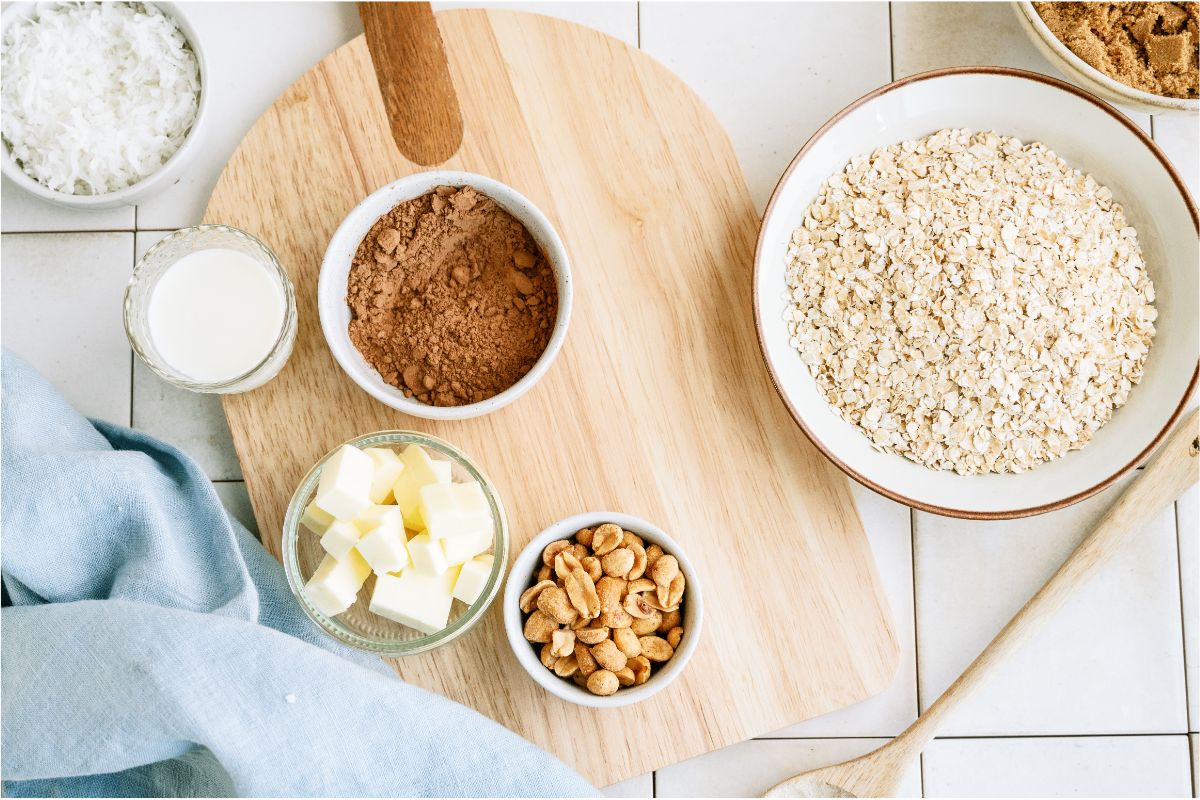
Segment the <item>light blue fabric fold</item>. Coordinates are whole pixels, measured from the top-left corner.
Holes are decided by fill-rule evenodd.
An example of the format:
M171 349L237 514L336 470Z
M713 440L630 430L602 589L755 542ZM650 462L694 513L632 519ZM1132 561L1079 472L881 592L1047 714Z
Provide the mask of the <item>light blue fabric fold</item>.
M287 588L282 568L247 531L226 515L212 485L192 460L176 449L139 432L82 418L25 362L7 352L2 360L2 584L11 603L0 612L3 651L0 683L4 793L10 796L431 796L595 795L595 790L561 762L471 710L399 681L381 661L331 642L304 615Z

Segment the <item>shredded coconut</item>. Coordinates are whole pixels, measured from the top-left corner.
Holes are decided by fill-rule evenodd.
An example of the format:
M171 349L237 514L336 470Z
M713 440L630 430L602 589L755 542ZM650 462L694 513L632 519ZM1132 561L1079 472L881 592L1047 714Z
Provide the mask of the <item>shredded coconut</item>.
M842 417L859 428L876 447L936 469L951 469L961 474L1023 472L1083 446L1125 401L1140 379L1155 330L1154 290L1134 231L1110 191L1044 146L988 132L945 130L856 157L824 183L792 238L788 254L786 312L792 344L810 370L822 395Z
M81 195L103 194L126 188L156 171L178 150L195 121L201 89L198 60L173 20L156 7L135 3L89 3L49 6L32 19L17 20L5 31L0 67L3 74L1 124L4 142L22 169L33 179L55 191Z

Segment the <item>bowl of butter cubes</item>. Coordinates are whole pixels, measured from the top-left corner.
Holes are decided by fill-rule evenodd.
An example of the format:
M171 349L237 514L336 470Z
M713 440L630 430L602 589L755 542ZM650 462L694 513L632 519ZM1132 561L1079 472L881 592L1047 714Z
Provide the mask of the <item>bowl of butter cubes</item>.
M509 535L505 511L491 482L465 454L442 439L411 431L383 431L355 438L327 454L305 476L289 504L284 523L283 560L289 585L307 615L335 639L356 648L386 656L412 655L430 650L463 635L480 620L500 590L508 555Z

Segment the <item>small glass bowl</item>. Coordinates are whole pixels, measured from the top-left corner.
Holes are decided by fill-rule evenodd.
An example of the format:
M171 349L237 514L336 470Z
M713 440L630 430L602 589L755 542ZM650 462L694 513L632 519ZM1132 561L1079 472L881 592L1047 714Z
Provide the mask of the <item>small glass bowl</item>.
M447 626L436 633L428 635L370 612L368 606L375 579L374 573L368 577L353 607L335 617L329 618L313 606L303 594L303 587L325 555L318 536L300 526L300 518L315 495L323 465L337 450L327 453L304 477L288 505L283 528L283 562L289 586L306 614L333 638L358 649L389 657L412 655L428 651L457 639L477 624L495 599L503 583L509 551L509 528L504 508L493 484L463 452L439 438L413 431L380 431L355 438L344 443L358 448L387 447L399 450L410 444L420 445L436 458L440 457L451 461L453 481L475 480L479 482L491 508L494 524L493 546L489 551L493 556L493 566L486 583L475 603L469 606L455 599Z
M156 244L137 262L124 295L124 320L127 337L133 350L149 368L169 383L193 392L226 394L244 392L259 387L278 374L291 354L297 330L297 314L294 290L286 271L271 250L261 241L245 231L226 225L201 225L174 231ZM268 354L248 372L228 380L219 382L199 382L177 371L160 354L149 329L148 311L152 294L157 282L168 269L186 255L203 250L216 248L235 250L249 256L266 268L279 281L285 296L285 313L277 339ZM220 316L220 309L214 309L214 316Z

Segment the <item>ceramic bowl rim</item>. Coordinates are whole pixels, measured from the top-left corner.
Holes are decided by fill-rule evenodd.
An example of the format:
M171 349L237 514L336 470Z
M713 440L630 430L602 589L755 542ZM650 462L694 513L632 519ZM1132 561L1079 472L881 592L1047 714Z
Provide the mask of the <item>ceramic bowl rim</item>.
M678 542L662 529L641 517L619 512L595 511L572 515L547 526L520 551L509 572L502 602L505 632L518 662L537 684L555 696L569 702L593 708L617 708L644 701L663 690L683 673L698 645L702 631L703 603L701 588L694 566ZM610 521L641 536L648 542L657 543L677 559L687 582L687 593L683 611L684 639L670 660L642 686L621 687L614 695L597 696L548 670L539 660L532 644L524 638L522 614L519 607L519 596L529 587L533 568L544 547L552 541L568 537L581 528L594 526Z
M200 133L208 117L210 93L209 84L210 78L206 56L195 27L179 3L156 0L136 0L146 5L153 5L169 15L184 35L197 60L200 79L200 96L192 126L176 151L156 170L131 185L115 191L94 195L74 195L50 189L28 175L18 166L7 145L0 145L0 173L19 187L35 197L62 207L84 210L97 210L132 205L168 185L171 180L179 176L197 152ZM0 38L8 27L21 17L24 8L50 4L35 1L14 3L4 10L0 20Z
M410 174L390 182L371 192L348 213L331 237L320 266L317 291L317 310L326 343L342 371L358 386L379 402L409 415L433 420L461 420L482 416L507 406L529 391L551 367L565 340L573 308L573 286L569 255L558 231L541 209L516 189L494 178L466 171L435 169ZM345 288L332 275L349 269L344 258L333 250L349 236L361 240L374 222L398 203L429 191L435 185L472 186L495 201L524 225L542 248L554 272L558 294L558 308L550 339L532 368L513 385L486 400L459 406L433 406L410 399L385 382L356 349L344 327L327 312L326 306L345 305ZM410 189L427 184L430 188Z
M982 511L938 505L909 497L886 487L849 466L829 447L805 421L800 410L783 389L781 381L768 355L762 317L763 309L757 299L764 270L767 221L771 218L782 190L802 160L822 137L852 111L882 96L911 84L950 76L971 75L1003 76L1042 83L1069 93L1092 104L1112 117L1136 136L1164 167L1183 200L1200 236L1200 219L1196 206L1180 176L1164 153L1140 128L1110 105L1084 90L1061 80L1034 72L1006 67L985 66L981 67L954 67L931 70L890 82L862 96L836 113L810 136L786 168L773 190L762 217L755 248L752 292L759 350L777 394L800 429L819 451L844 473L867 488L911 508L949 517L976 520L1005 520L1031 516L1063 508L1092 496L1110 486L1144 462L1158 447L1183 414L1200 377L1200 359L1196 363L1186 389L1162 427L1142 450L1130 460L1093 485L1070 496L1036 506L995 511Z

